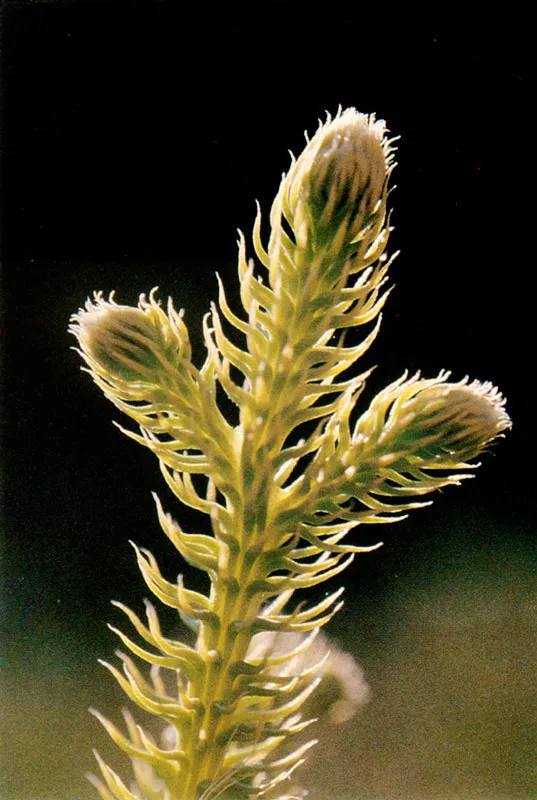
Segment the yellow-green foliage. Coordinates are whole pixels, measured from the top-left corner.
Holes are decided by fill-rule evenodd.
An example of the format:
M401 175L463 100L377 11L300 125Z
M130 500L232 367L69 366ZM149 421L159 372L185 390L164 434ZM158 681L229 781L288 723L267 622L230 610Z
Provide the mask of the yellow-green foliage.
M423 502L414 498L459 481L468 474L469 462L510 424L501 396L493 386L466 380L450 384L448 372L427 380L406 375L379 393L359 417L355 408L368 373L352 369L374 340L387 294L388 183L393 167L393 141L387 138L385 124L350 108L322 124L281 183L270 214L270 235L266 251L262 243L259 211L252 238L260 268L247 259L244 238L239 243L240 294L245 315L239 318L229 307L221 281L218 308L214 303L203 325L207 356L200 370L192 362L187 327L170 300L165 313L153 293L133 309L97 294L73 318L71 327L93 379L114 404L138 424L141 432L124 431L157 455L165 480L177 499L209 516L212 535L185 533L156 500L161 527L186 562L208 573L211 588L208 596L164 579L152 554L135 546L139 567L151 592L197 630L194 647L163 636L155 607L148 602L146 622L121 604L143 645L116 631L129 652L152 666L147 676L128 655L121 655L122 669L106 664L132 702L163 721L163 740L157 742L126 714L126 734L97 714L115 742L132 758L135 778L130 788L99 758L103 779L92 778L103 800L208 800L212 798L286 798L284 783L313 741L296 749L280 746L308 725L299 710L318 683L316 666L300 667L300 653L306 651L318 630L341 607L341 589L312 606L289 603L296 590L312 587L342 571L365 548L350 542L348 534L357 524L395 521ZM265 646L258 633L301 633L288 653ZM218 384L238 408L239 422L233 426L216 403ZM359 344L345 346L343 332L372 323ZM162 679L161 670L172 671L174 689Z

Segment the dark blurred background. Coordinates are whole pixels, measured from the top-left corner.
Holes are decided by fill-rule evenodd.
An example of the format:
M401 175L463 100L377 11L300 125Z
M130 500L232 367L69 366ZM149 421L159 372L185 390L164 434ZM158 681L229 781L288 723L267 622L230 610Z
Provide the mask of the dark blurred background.
M199 323L216 291L215 270L236 287L236 227L250 234L257 198L267 214L292 149L297 155L320 118L350 104L385 119L393 135L400 135L391 250L402 250L392 270L395 289L387 306L382 332L364 361L378 365L367 396L407 369L432 377L442 368L496 383L507 397L515 428L484 460L477 478L436 498L435 505L379 532L386 546L358 560L345 575L346 605L329 632L360 661L372 690L371 701L352 723L319 731L321 742L305 773L313 800L423 800L512 800L537 797L536 741L537 569L534 516L534 288L533 230L529 204L532 141L526 110L534 106L528 23L515 2L496 15L470 4L444 4L435 12L370 10L368 4L343 3L313 7L307 3L187 4L168 2L6 2L3 8L3 245L2 314L3 605L1 615L5 663L0 800L87 800L95 795L82 773L92 767L91 746L110 753L105 734L85 710L93 704L116 716L123 699L95 658L111 656L117 642L104 623L120 619L111 598L139 607L144 591L129 538L168 561L167 575L183 570L160 532L150 491L158 491L166 508L188 524L196 524L167 492L154 459L111 425L121 418L82 372L66 324L93 290L115 291L118 301L129 304L156 285L184 309L199 363L204 356ZM200 585L198 577L184 569L189 585ZM372 528L355 533L371 541Z

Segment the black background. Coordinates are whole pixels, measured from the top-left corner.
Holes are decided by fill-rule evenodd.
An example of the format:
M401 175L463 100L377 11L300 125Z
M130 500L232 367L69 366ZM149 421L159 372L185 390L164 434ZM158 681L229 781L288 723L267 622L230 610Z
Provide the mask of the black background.
M128 538L168 557L149 493L155 489L177 518L188 519L166 491L153 458L119 433L110 420L120 418L81 371L67 328L69 317L94 290L115 291L118 301L131 303L154 286L184 309L199 363L203 356L199 322L216 294L215 269L235 287L236 227L250 234L257 197L266 213L289 161L288 149L301 152L304 130L315 131L317 119L350 104L385 119L393 135L400 135L391 249L403 251L392 269L396 288L388 303L382 333L365 360L378 365L370 392L409 369L430 376L444 368L496 383L507 397L515 428L484 460L477 479L438 497L434 507L379 532L386 546L373 556L365 556L346 573L347 609L333 627L372 673L396 626L394 611L417 598L425 604L432 584L448 595L453 584L535 588L536 571L533 519L534 399L534 237L529 203L532 163L530 48L526 21L513 6L507 19L454 3L434 15L414 9L395 16L345 3L316 7L300 3L189 5L171 3L11 3L3 12L3 313L4 613L9 666L38 664L50 676L62 660L68 663L54 690L75 692L65 677L75 671L93 682L93 659L115 646L104 629L112 597L136 604L143 591Z

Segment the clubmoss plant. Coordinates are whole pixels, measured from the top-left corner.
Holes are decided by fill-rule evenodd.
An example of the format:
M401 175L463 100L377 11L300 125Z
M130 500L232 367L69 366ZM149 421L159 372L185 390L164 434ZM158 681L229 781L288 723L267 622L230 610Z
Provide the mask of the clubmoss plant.
M460 483L474 466L470 462L510 425L501 394L489 383L450 380L448 371L429 379L405 375L381 391L360 414L358 401L370 369L357 374L355 367L375 339L387 296L388 184L394 165L394 147L383 122L349 108L322 124L282 180L270 214L270 237L264 249L259 209L252 236L258 265L247 259L244 237L240 236L238 266L243 317L231 310L219 279L219 305L213 304L202 325L207 354L201 369L192 362L187 326L170 299L165 312L153 291L133 308L97 293L72 319L71 327L91 376L107 397L140 428L123 432L156 454L165 480L176 499L208 516L207 533L186 533L155 498L161 527L184 560L207 573L211 588L207 595L165 578L151 553L134 545L139 568L151 593L196 631L193 646L163 635L155 607L146 601L146 621L118 602L143 644L116 630L127 651L151 666L146 674L129 654L120 653L121 669L105 664L133 703L162 721L163 738L151 736L126 712L126 734L95 711L115 743L132 758L134 781L128 786L98 757L102 778L91 778L103 800L211 800L215 798L302 798L287 780L313 742L290 748L289 741L309 724L300 709L317 687L319 666L301 659L320 629L342 605L340 588L311 606L294 602L296 590L309 589L344 571L358 554L374 548L360 546L349 534L357 525L401 520L435 489ZM219 386L237 407L238 423L227 418L218 402ZM365 327L366 333L351 345L344 343L345 330ZM285 634L292 634L288 650L280 645ZM277 633L280 646L270 646Z

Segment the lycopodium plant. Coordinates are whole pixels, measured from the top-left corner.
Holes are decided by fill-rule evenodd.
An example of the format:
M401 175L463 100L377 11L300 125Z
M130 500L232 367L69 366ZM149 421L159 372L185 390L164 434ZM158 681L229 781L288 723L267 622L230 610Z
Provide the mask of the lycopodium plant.
M139 567L150 592L196 632L192 645L163 634L155 606L146 601L146 621L118 602L137 633L135 639L116 631L129 655L119 652L120 668L106 664L130 700L161 722L161 735L150 733L125 711L126 733L95 711L115 743L131 758L135 777L127 784L97 755L103 778L91 778L103 800L211 800L215 798L296 798L304 796L287 780L313 743L289 744L310 722L300 710L319 682L318 667L301 659L319 630L341 607L342 588L309 605L299 594L343 572L358 554L373 548L359 545L351 531L359 525L401 520L433 490L460 482L476 464L469 463L510 425L501 394L490 384L465 379L452 383L448 371L431 378L404 375L378 393L367 408L360 409L359 399L370 370L357 372L356 365L376 338L387 293L388 184L394 165L394 147L384 122L350 109L327 118L283 177L270 214L270 235L264 248L259 210L252 235L256 262L247 258L245 240L240 235L238 268L243 315L231 309L219 279L219 299L202 322L207 357L200 368L193 363L185 319L169 300L165 311L153 291L133 308L97 293L72 319L71 327L91 376L107 397L140 428L123 432L156 454L164 479L177 499L207 516L205 532L185 532L156 499L160 525L179 553L177 563L165 565L165 578L151 553L134 545ZM208 594L188 589L176 576L182 558L208 575ZM237 408L233 421L219 400L222 390ZM348 328L354 330L352 343L344 342Z

